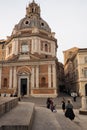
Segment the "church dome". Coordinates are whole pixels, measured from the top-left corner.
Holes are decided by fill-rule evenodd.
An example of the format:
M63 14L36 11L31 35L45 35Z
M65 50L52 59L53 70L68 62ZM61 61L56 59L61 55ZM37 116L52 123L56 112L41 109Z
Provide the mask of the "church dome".
M50 33L51 31L51 30L49 26L46 21L43 20L40 16L40 6L39 6L33 1L34 2L30 3L26 9L26 16L22 19L21 19L17 25L15 27L13 31L14 33L13 34L15 34L15 31L16 32L21 31L23 29L32 29L34 27L39 29L42 30L46 31Z

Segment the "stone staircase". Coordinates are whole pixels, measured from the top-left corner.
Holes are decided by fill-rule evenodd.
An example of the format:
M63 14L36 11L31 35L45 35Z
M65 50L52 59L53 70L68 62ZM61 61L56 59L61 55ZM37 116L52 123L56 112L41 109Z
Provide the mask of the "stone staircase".
M72 121L71 121L65 117L64 116L64 115L59 112L53 113L48 109L44 107L36 107L34 103L26 102L18 102L18 99L16 98L10 98L9 97L8 102L7 104L7 100L5 97L2 102L0 99L0 104L1 106L4 102L5 104L5 108L7 108L5 109L10 108L10 107L13 108L8 110L10 111L5 111L5 113L3 113L0 117L0 130L81 130L81 128L76 124ZM13 107L11 107L11 105L12 104L16 104L12 106L15 106ZM15 100L13 99L17 100L13 103L10 103L14 101ZM9 107L7 107L8 105ZM3 108L2 106L1 108Z
M49 109L41 107L35 107L35 114L32 127L32 130L61 130L61 127L55 117L54 113L52 113Z
M63 112L60 113L60 110L58 113L58 111L55 113L53 113L48 109L40 107L35 107L35 116L33 122L32 130L82 130L84 129L80 129L82 128L78 125L73 121L72 121L69 119L65 117Z

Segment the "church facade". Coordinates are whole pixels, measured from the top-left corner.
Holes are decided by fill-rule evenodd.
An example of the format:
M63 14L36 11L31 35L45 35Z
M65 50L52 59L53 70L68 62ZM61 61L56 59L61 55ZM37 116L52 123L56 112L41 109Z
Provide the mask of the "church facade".
M26 8L26 14L24 18L20 20L18 24L15 25L11 35L12 36L8 37L6 41L0 41L0 93L16 93L19 95L17 96L25 95L23 96L46 97L50 96L54 97L57 96L57 85L58 87L57 78L57 62L58 64L57 55L57 48L58 48L57 44L57 40L53 32L51 32L51 29L47 23L47 22L42 19L41 16L40 6L34 1L32 1Z

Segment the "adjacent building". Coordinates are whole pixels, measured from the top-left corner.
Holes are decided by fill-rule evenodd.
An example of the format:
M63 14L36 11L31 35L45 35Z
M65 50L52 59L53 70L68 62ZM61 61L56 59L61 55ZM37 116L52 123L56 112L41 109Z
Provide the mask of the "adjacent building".
M58 81L57 85L58 83L57 92L59 93L60 92L64 92L65 90L65 78L64 69L64 65L60 62L58 62L57 67L57 83Z
M73 47L75 48L72 48L63 52L64 54L64 69L65 77L66 87L67 91L72 92L72 91L76 91L77 93L82 95L82 93L86 93L84 94L87 95L87 48L79 48Z

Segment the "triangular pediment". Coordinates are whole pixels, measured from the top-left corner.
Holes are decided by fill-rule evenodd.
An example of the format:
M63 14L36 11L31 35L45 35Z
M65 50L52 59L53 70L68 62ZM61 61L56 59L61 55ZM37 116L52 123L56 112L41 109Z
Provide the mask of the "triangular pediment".
M26 54L21 53L23 54L13 55L12 56L7 58L5 61L11 61L9 62L14 61L16 61L14 62L21 60L36 60L40 59L39 56L35 56L35 54L27 53L29 54L25 53Z

